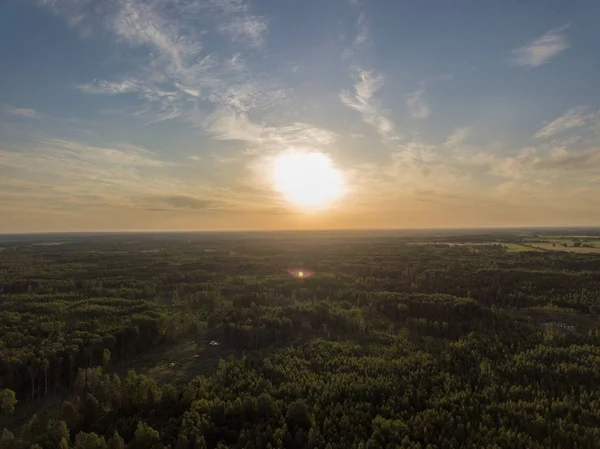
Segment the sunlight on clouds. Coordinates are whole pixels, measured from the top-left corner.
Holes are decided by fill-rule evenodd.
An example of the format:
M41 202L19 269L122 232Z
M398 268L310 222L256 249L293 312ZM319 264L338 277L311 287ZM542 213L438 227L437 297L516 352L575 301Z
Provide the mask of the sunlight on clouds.
M353 76L355 80L354 92L345 90L340 93L340 100L347 106L361 113L364 121L375 128L382 137L393 140L400 138L391 120L388 118L387 113L374 98L375 93L382 88L384 84L384 80L383 76L378 75L371 71L358 68L354 72Z
M563 115L545 124L534 135L534 137L539 139L552 137L552 136L577 128L599 122L600 120L600 111L594 112L589 112L589 108L585 106L577 106L570 109Z
M514 63L519 66L535 68L547 62L551 59L569 48L569 44L565 32L568 28L568 24L559 28L549 31L542 36L536 39L530 43L513 51Z

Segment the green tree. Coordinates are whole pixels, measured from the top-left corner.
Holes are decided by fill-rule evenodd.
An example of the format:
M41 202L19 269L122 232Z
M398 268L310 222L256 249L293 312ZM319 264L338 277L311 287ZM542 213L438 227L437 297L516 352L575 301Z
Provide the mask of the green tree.
M297 427L308 430L312 424L307 405L304 401L300 400L291 403L288 407L286 415L286 420L289 428L293 428Z
M89 433L81 432L76 435L74 449L107 449L107 445L104 437L100 437L95 433Z
M107 449L125 449L125 445L124 441L116 429L112 437L108 440Z
M111 354L110 350L105 348L103 351L102 358L102 366L105 372L107 372L111 361Z
M14 412L16 403L18 402L14 391L8 388L0 390L0 410L3 415L12 415Z
M63 404L60 415L61 419L65 421L68 427L72 429L78 424L79 420L79 413L77 409L73 403L69 401L65 401Z
M133 449L162 449L163 447L161 442L159 433L156 430L149 426L144 422L140 421L134 434L134 438L131 442L130 447Z
M0 449L16 449L17 447L17 443L16 439L14 435L9 429L6 428L5 427L0 435Z
M64 439L69 440L69 433L68 428L65 422L61 420L50 419L48 422L46 434L50 441L52 445L57 445Z

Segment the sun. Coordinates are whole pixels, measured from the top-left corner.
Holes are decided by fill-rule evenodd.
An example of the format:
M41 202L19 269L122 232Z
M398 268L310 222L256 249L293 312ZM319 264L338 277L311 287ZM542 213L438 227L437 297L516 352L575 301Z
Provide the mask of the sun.
M325 154L317 152L288 151L277 156L274 161L273 168L273 182L275 189L281 193L286 200L298 206L312 210L326 208L345 193L345 183L341 172L333 166L332 160Z

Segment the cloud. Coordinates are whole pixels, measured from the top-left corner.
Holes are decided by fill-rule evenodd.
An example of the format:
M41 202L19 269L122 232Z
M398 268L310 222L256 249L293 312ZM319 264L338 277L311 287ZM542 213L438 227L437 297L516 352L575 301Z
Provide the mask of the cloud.
M189 40L178 39L179 31L177 27L173 25L156 11L152 3L130 0L121 0L118 14L113 18L112 27L117 37L135 45L146 44L152 45L176 67L181 67L184 51L202 50L198 44L191 46Z
M410 117L417 119L424 119L428 118L431 114L430 108L426 102L424 98L425 90L424 84L420 89L406 96L406 104Z
M99 12L110 3L100 4L93 0L38 0L39 4L49 9L55 13L66 17L69 26L78 27L85 36L90 35L97 24L94 17L94 12Z
M385 81L384 76L378 74L373 70L365 69L360 62L361 57L365 52L366 47L370 44L370 34L367 17L362 9L363 5L362 1L350 1L350 7L358 10L358 15L355 26L356 33L352 42L343 52L342 58L350 60L351 64L349 71L350 75L354 82L352 91L347 89L340 92L339 98L344 105L357 111L362 115L363 121L375 128L378 133L386 140L399 140L401 137L397 132L389 114L373 96L384 86Z
M218 29L223 33L229 35L233 41L240 43L244 43L250 46L255 47L261 46L264 42L264 36L268 28L264 19L254 16L237 17L228 23L221 25Z
M271 107L280 102L286 98L286 91L275 84L264 81L259 82L255 81L250 81L232 84L222 89L217 90L208 98L215 103L228 106L238 111L245 112L251 109L262 109Z
M40 144L42 148L54 150L54 155L58 158L70 158L84 162L101 165L133 166L134 167L163 167L172 164L169 162L157 159L156 154L143 148L134 145L126 144L118 144L113 148L100 147L73 141L54 139L47 139Z
M32 109L7 106L3 108L4 112L5 112L11 115L27 118L31 118L35 119L41 117L41 114Z
M81 142L55 139L42 140L31 146L12 151L0 149L0 167L10 169L3 172L17 181L27 179L36 180L27 191L19 191L17 197L5 198L11 204L30 208L34 211L45 210L76 211L80 217L83 210L97 210L101 207L122 208L137 208L136 198L151 196L185 195L190 183L185 184L176 179L166 177L161 174L171 167L172 163L158 159L154 153L142 148L128 144L116 144L112 146L100 147ZM0 197L4 196L6 189L0 186Z
M495 155L489 155L485 162L489 167L490 173L499 177L513 181L517 184L553 185L558 186L569 176L577 182L584 182L590 179L589 175L593 175L600 170L600 149L596 147L569 150L562 145L544 150L533 147L522 148L515 156L502 157Z
M100 147L75 141L55 139L44 139L28 150L14 151L0 150L0 165L4 165L18 169L33 172L47 172L75 177L87 177L104 173L105 169L119 169L162 167L172 165L172 163L158 159L156 154L138 146L123 144L118 144L113 147Z
M533 167L539 163L539 159L537 155L537 149L532 147L522 149L516 156L504 157L505 158L493 157L488 161L490 165L491 173L497 176L514 180L529 178L531 178Z
M351 44L344 51L342 55L342 59L357 59L362 51L363 52L369 44L370 34L367 18L365 13L361 11L358 16L355 26L356 34ZM361 8L362 4L350 5L356 8Z
M84 93L109 95L134 94L145 104L133 115L150 124L180 117L190 121L197 113L197 109L225 105L242 112L270 107L284 99L288 93L267 76L248 72L240 52L221 56L206 49L204 43L205 34L213 32L210 44L217 48L227 48L234 44L255 47L263 44L268 28L266 20L262 17L250 14L248 5L241 0L174 0L164 1L120 0L98 3L87 0L48 0L40 2L70 20L74 11L84 19L72 23L76 26L93 22L95 27L103 26L118 41L132 48L148 50L146 55L138 69L111 80L98 79L75 86ZM231 42L226 45L218 41L219 34Z
M529 67L534 68L546 63L559 54L569 48L569 44L565 32L569 26L562 26L562 27L551 30L528 44L513 51L513 63L518 66Z
M79 89L87 93L94 94L104 94L113 95L125 93L136 92L144 90L143 86L139 81L130 79L117 82L111 82L103 80L95 80L90 83L81 84L76 86Z
M547 158L537 161L539 167L543 169L551 169L563 171L585 171L590 170L595 172L600 169L600 148L596 148L580 151L568 151L563 148L560 148L550 154Z
M181 195L176 196L160 197L152 199L152 201L161 202L165 204L174 208L201 209L207 209L212 207L215 205L214 201L196 198L196 197Z
M244 13L248 10L248 6L241 0L209 0L208 3L213 7L227 14Z
M356 27L357 29L357 33L354 40L353 44L354 48L359 49L365 44L366 44L369 38L369 30L367 22L366 15L362 11L358 18Z
M345 90L340 93L340 100L347 106L361 113L364 121L374 127L382 137L389 139L398 139L399 137L392 122L387 116L386 111L382 109L374 99L374 95L384 84L384 80L383 76L378 76L372 71L365 70L359 67L353 71L355 82L352 91Z
M568 110L565 114L548 123L547 123L534 134L534 138L547 138L555 135L575 128L584 126L596 121L600 118L600 112L590 112L586 106L578 106Z
M276 149L286 149L293 146L321 147L333 144L337 136L333 132L308 124L299 122L280 127L261 125L251 122L245 114L236 112L228 108L221 108L211 115L205 123L206 130L218 140L237 140L261 146L266 151Z
M444 146L450 148L454 148L464 143L469 136L471 130L467 127L463 127L456 130L449 136L444 143Z
M0 178L0 210L5 211L14 211L21 215L27 213L35 215L48 212L70 215L70 220L79 220L92 216L96 219L89 225L95 229L101 228L101 223L108 215L110 224L139 221L142 226L154 225L154 221L137 220L144 211L156 211L172 212L177 220L203 213L202 217L207 219L216 213L272 213L269 209L278 203L263 192L247 189L239 190L219 188L193 179L182 179L178 173L171 171L171 164L153 158L151 152L133 145L119 144L107 148L97 147L80 142L49 140L39 142L37 146L17 151L0 150L0 168L8 168ZM155 218L144 215L146 220Z
M571 202L582 201L583 193L591 194L588 199L592 199L597 196L597 192L592 187L598 181L594 179L600 170L600 151L597 147L577 150L568 150L563 147L543 150L533 147L521 149L515 156L503 157L490 155L488 160L490 173L504 180L495 186L493 193L500 195L513 203L520 203L539 206L544 203L553 208L565 201Z
M460 199L460 196L449 193L443 192L433 189L414 189L412 193L418 201L425 202L435 202L442 201L446 202L449 200Z

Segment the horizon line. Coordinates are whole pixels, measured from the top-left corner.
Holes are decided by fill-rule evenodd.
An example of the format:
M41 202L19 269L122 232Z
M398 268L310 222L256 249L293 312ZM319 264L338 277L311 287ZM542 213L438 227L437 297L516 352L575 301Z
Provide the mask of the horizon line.
M162 234L176 233L180 234L187 233L267 233L290 232L341 232L364 231L407 231L430 230L508 230L512 229L516 230L521 229L600 229L600 225L510 225L508 226L439 226L380 228L323 228L301 229L238 229L170 230L106 230L84 231L42 231L20 232L0 232L0 236L52 235L77 234L81 235L88 234Z

